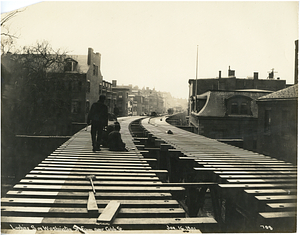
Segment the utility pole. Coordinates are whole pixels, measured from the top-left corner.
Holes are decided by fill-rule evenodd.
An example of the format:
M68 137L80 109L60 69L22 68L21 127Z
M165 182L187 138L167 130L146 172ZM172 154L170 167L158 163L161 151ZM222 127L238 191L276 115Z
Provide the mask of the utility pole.
M196 64L196 76L195 83L196 81L195 88L195 109L197 113L197 85L198 81L197 83L198 77L198 46L197 44L197 49Z

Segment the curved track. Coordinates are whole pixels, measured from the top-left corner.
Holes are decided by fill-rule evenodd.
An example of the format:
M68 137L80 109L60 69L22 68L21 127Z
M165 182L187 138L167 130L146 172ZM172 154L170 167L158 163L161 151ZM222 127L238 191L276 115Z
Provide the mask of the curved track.
M155 148L148 148L149 151L155 152L160 159L161 164L159 168L169 170L169 181L177 184L191 182L195 183L204 182L210 182L211 186L207 187L202 186L189 195L192 198L198 199L203 194L210 194L213 202L214 216L221 226L221 231L232 232L296 232L296 211L297 206L296 202L297 192L297 167L289 163L267 156L222 143L212 139L185 131L168 124L165 117L142 119L140 123L148 133L148 143L152 143ZM195 204L191 204L190 210L195 209ZM203 198L198 203L203 204L205 200ZM163 153L167 148L167 154Z
M263 155L248 151L179 129L167 123L165 117L150 118L134 117L119 118L122 138L131 151L125 152L115 152L102 148L102 152L92 152L90 131L83 129L77 133L32 170L2 198L1 215L2 233L114 233L118 232L129 233L179 233L232 232L294 232L296 225L297 168L292 164ZM90 180L87 176L91 177L95 192Z
M218 225L213 217L188 217L176 199L182 197L185 191L184 187L174 185L162 182L168 174L167 170L155 169L157 159L143 156L148 151L141 151L136 147L131 131L131 124L140 117L119 118L121 126L121 133L123 140L130 149L130 152L112 152L104 148L99 152L92 152L90 132L83 129L62 145L31 171L2 198L1 232L6 233L97 233L103 232L112 233L120 232L135 233L189 233L212 232L218 231ZM93 187L88 177L92 179ZM120 205L115 208L111 205Z

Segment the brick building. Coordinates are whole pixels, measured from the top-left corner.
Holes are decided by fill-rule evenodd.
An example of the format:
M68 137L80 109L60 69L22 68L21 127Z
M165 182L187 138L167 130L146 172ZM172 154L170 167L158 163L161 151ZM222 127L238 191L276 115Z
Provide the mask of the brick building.
M189 118L190 125L194 126L197 133L213 139L218 139L225 142L229 141L241 144L238 146L251 150L256 150L256 138L257 124L258 110L255 100L260 97L272 93L269 91L250 89L246 90L228 91L209 91L197 96L197 105L199 112L197 113L192 113Z
M14 90L19 90L18 86L23 86L22 93L23 121L15 124L18 134L53 135L70 135L85 125L88 111L92 103L97 101L100 93L98 88L103 79L100 69L101 57L100 53L94 53L93 48L88 48L88 55L72 55L65 57L63 63L54 69L50 67L34 77L28 75L24 75L24 71L15 69L16 63L6 62L11 60L9 55L2 57L1 66L8 68L9 73L1 74L8 78L3 92L7 95L6 103L14 103L6 107L19 105L12 102ZM41 60L40 55L29 55L17 54L13 57L18 60L30 57L32 62ZM32 95L33 90L32 88L36 89ZM48 55L50 59L52 55Z
M114 107L115 107L117 102L116 101L117 99L116 94L112 89L112 83L108 82L103 80L101 84L99 86L99 93L104 95L106 96L106 100L105 103L108 107L108 111L109 113L113 113L114 111Z
M71 97L70 112L69 114L66 108L65 111L65 116L71 115L72 127L72 132L76 131L84 126L86 122L88 112L92 104L97 101L101 92L99 89L100 83L101 85L103 81L103 77L101 73L100 67L101 63L101 53L94 53L93 48L88 48L88 55L73 55L66 59L65 69L64 73L54 73L48 74L55 80L59 83L62 81L69 83L69 89L65 90L65 94ZM70 104L66 104L67 106Z
M238 140L241 147L252 150L256 150L256 135L258 114L257 109L256 99L274 91L280 90L286 88L286 80L275 79L273 70L269 75L269 79L258 79L258 72L254 72L253 77L241 78L237 78L234 71L229 68L228 73L228 77L222 77L220 72L218 78L200 79L189 79L189 103L188 112L189 124L195 127L195 132L211 138L221 139L225 141L232 139ZM197 88L197 96L195 92Z
M145 97L145 113L150 114L153 112L158 113L158 114L161 113L165 112L164 103L164 99L162 93L153 89L153 90L148 87L145 88L147 89L142 89L141 91L141 95Z
M258 123L257 146L257 151L260 153L296 164L297 162L297 133L298 123L297 125L298 117L298 84L262 97L258 98L257 102L258 106Z
M100 93L101 93L98 88L100 83L102 83L103 79L100 68L101 61L101 57L100 53L94 53L93 48L88 48L88 55L77 55L71 56L70 60L74 64L69 71L65 70L64 76L71 74L67 77L69 77L73 84L75 84L72 90L72 106L71 110L73 117L73 122L85 123L86 121L88 111L91 105L98 100ZM82 79L77 79L80 77Z
M255 89L264 90L275 91L286 88L286 80L274 79L274 72L269 73L269 79L259 79L257 71L256 73L255 71L253 77L241 78L237 78L235 75L235 71L230 69L230 66L228 72L228 77L221 77L221 71L219 71L219 76L216 78L205 78L197 79L197 86L196 85L196 79L189 79L189 97L193 97L195 94L200 95L205 92L214 90L223 91L232 91L242 89ZM197 93L195 92L197 87Z
M134 96L134 101L136 104L136 115L143 115L145 113L144 102L145 98L141 95L138 94Z
M112 82L112 90L115 94L116 92L116 108L118 109L118 113L117 116L128 116L128 105L130 88L132 87L128 86L117 86L117 82L118 81L114 80Z

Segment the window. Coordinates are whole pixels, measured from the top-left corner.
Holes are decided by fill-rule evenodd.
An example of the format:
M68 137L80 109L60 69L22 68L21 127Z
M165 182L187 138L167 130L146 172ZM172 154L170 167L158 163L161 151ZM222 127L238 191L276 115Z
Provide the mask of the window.
M72 84L72 90L76 92L81 91L82 86L82 82L80 81L73 81Z
M264 132L266 133L270 133L271 119L271 115L270 117L271 110L267 109L266 109L264 113Z
M248 113L248 104L246 102L242 102L241 105L240 113L244 115L247 115Z
M80 113L81 109L80 111L80 102L78 101L72 101L71 108L71 112L75 114L76 114Z
M69 58L65 60L64 70L65 72L69 72L76 71L77 69L78 62L70 58Z
M226 99L227 113L229 115L252 115L251 108L251 101L252 99L250 97L238 95L239 96L235 96L228 98L230 99Z
M81 91L82 89L82 81L78 81L78 91Z
M90 81L88 80L86 84L86 92L88 92L89 94L90 90Z
M86 101L86 113L88 113L90 108L90 102L88 101Z
M106 99L106 104L109 108L111 105L111 100L110 99Z
M97 67L94 63L93 66L93 74L94 76L98 76L98 65Z
M290 112L289 110L282 110L281 121L281 135L284 136L284 137L290 135L288 134L292 131L291 128L291 123L289 122Z
M232 103L231 104L231 114L239 114L238 107L238 103L234 102Z
M63 112L64 106L65 104L63 100L58 100L57 103L57 109L56 107L57 111L57 115L60 116Z

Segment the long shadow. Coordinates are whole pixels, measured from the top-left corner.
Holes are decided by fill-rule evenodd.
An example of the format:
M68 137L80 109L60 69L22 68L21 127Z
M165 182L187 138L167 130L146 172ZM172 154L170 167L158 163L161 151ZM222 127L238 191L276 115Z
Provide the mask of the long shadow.
M1 153L1 197L4 197L6 193L28 173L50 154L56 149L63 143L69 139L66 137L43 138L39 137L10 137L3 142L2 140Z

